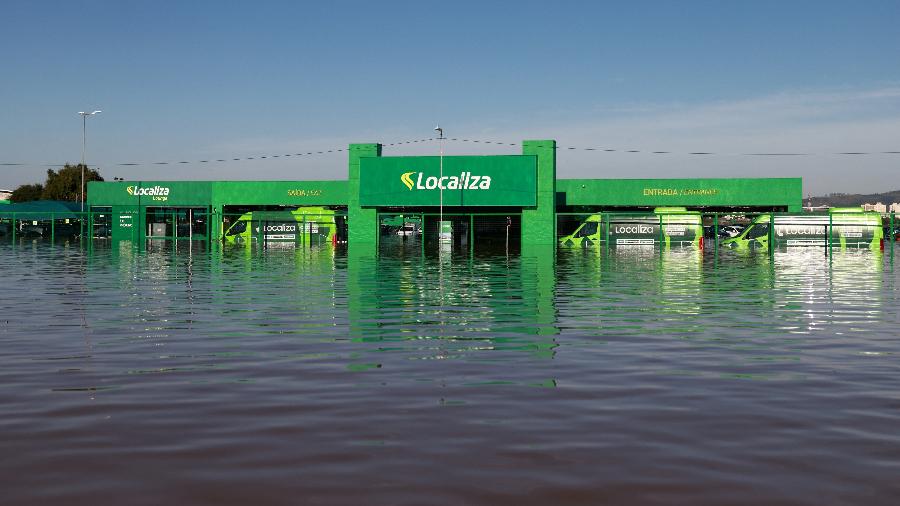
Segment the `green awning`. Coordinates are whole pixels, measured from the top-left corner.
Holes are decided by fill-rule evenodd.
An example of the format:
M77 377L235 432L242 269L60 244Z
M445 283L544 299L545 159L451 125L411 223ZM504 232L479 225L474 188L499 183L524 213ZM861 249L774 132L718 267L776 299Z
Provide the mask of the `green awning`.
M65 219L77 219L80 208L80 203L67 201L40 200L42 201L34 201L18 203L13 203L0 207L0 217L7 218L12 218L15 212L15 219L34 220Z

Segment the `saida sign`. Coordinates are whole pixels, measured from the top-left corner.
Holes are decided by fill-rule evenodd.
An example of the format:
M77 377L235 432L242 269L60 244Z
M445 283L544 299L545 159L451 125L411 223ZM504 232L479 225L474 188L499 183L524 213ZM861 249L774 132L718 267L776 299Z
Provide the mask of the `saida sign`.
M536 157L528 155L511 155L507 156L459 156L443 157L443 171L440 157L384 157L362 158L360 168L360 206L439 206L443 194L443 206L502 206L525 207L534 206L536 202Z

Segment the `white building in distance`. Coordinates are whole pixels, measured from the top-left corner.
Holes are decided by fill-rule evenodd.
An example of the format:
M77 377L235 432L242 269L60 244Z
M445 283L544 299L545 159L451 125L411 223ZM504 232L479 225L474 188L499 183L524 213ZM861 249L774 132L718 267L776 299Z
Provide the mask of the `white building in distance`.
M900 203L893 203L889 205L889 206L880 202L873 204L863 204L862 206L865 211L874 211L882 213L900 213Z

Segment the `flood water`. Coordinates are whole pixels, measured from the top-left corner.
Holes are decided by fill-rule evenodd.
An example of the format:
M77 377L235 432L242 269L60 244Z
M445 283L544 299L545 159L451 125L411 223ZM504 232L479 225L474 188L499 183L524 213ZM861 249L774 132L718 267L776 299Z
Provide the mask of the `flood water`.
M123 248L0 244L0 439L0 504L538 504L895 504L900 490L900 270L885 253L841 250L827 258L816 248L753 254L639 250L567 251L443 258L402 253L355 257L334 249L252 251L240 248L211 253Z

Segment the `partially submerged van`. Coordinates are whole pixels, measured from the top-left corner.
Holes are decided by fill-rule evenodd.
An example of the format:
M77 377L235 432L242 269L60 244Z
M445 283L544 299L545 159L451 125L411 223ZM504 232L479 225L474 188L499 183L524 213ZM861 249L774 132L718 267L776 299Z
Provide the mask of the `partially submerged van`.
M602 213L593 214L587 217L572 234L559 238L560 246L588 246L602 243L608 239L610 245L622 246L627 245L640 245L651 246L659 244L669 247L677 246L703 248L703 236L702 217L698 211L688 211L683 207L659 207L654 209L652 215L634 215L608 214L606 219Z
M832 246L877 249L883 247L882 216L877 212L867 212L860 208L831 208L828 214L806 215L760 215L738 236L721 242L725 246L735 248L768 248L770 235L774 240L774 246L827 246L830 236ZM773 227L770 234L770 223Z
M335 211L322 207L303 207L289 211L255 211L244 213L225 230L224 241L230 244L305 244L310 245L336 241L336 230Z

